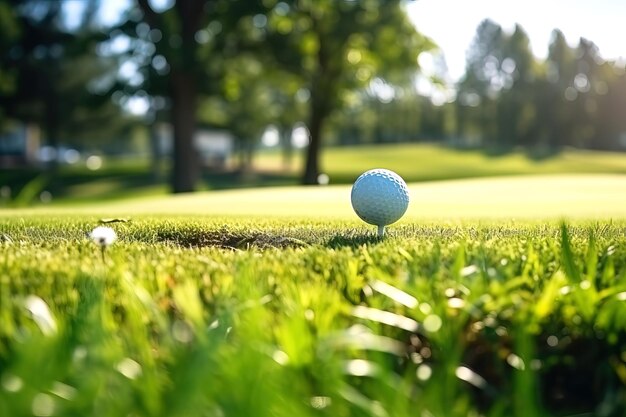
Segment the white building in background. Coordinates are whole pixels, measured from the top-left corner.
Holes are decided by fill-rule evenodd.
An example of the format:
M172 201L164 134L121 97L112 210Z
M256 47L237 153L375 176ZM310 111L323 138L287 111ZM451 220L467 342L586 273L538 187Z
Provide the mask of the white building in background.
M198 129L194 135L194 144L200 155L204 165L215 167L223 167L234 154L235 140L232 134L228 131L216 129ZM171 125L167 123L160 123L156 128L158 137L159 151L161 155L171 155L173 147L173 130Z
M0 167L5 168L27 165L31 165L39 162L39 152L41 144L41 132L37 125L33 124L17 124L13 129L0 133Z
M194 136L194 142L205 163L205 164L213 166L224 166L232 155L234 151L234 138L228 131L212 130L197 130Z

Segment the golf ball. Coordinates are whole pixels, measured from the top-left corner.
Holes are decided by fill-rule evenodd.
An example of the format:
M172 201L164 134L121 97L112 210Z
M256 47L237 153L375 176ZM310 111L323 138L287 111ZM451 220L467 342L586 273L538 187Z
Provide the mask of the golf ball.
M402 217L408 208L409 200L409 194L407 186L405 182L399 175L392 171L385 169L372 169L359 176L352 187L351 196L351 202L354 210L359 217L364 221L370 224L379 226L385 226L394 223Z

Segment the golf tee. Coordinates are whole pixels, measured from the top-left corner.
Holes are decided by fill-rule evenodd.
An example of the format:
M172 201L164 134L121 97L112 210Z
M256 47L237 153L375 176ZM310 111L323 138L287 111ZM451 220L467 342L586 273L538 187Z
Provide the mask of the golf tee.
M379 225L378 228L378 237L383 237L384 235L385 230L385 226L383 225Z

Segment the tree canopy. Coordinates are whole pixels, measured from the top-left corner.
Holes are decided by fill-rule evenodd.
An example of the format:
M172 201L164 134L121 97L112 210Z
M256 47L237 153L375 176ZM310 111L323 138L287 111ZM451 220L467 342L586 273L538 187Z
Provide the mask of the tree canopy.
M267 32L264 45L282 67L303 77L303 85L310 93L307 122L310 138L303 177L303 184L316 184L320 172L319 155L326 122L329 116L344 105L351 91L365 86L377 76L391 80L395 80L417 70L417 57L420 52L434 46L428 39L420 35L408 19L400 1L369 1L294 0L277 2L270 1L263 3L269 5L265 11Z
M266 0L259 2L220 0L179 0L167 2L135 0L117 21L104 26L97 18L104 4L101 0L88 0L83 4L79 22L70 28L66 22L68 1L50 2L43 0L0 0L0 125L12 120L40 125L48 144L55 146L85 139L90 144L111 137L130 120L150 130L155 120L168 122L173 126L172 190L176 192L194 191L201 174L200 158L192 140L198 125L226 129L235 137L243 168L250 164L251 156L269 125L278 131L287 156L292 154L289 135L295 126L307 126L309 138L301 182L315 185L321 172L320 153L324 144L349 144L423 140L440 141L466 146L482 146L503 152L521 146L533 151L553 153L565 146L604 149L623 149L626 145L626 79L624 62L605 60L592 40L582 39L571 45L561 31L554 30L546 59L533 56L528 35L519 24L509 32L491 20L482 21L468 51L465 76L453 85L445 79L445 56L409 22L404 0ZM423 57L430 57L434 68L426 75L419 67ZM131 107L140 102L139 112Z

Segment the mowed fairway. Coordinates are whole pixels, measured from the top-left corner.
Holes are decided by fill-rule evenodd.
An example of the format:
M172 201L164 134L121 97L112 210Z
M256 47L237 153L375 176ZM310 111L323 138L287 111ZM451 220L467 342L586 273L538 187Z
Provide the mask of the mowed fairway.
M426 220L499 219L610 218L626 218L626 175L557 175L458 180L410 184L411 202L403 222ZM215 192L165 199L157 199L112 205L109 209L141 213L165 213L231 215L262 217L282 217L355 219L350 202L350 186L329 186L312 188L294 187Z
M411 201L408 211L400 223L429 220L459 221L477 219L533 219L538 220L566 218L575 219L626 219L626 175L608 174L552 175L468 179L409 184ZM235 216L258 218L269 217L273 218L326 219L355 220L350 201L350 185L320 187L283 187L203 192L188 195L140 198L116 202L52 207L48 208L4 210L5 215L25 215L41 213L61 214L68 213L101 214L106 217L157 214L178 215Z
M558 175L443 181L410 185L412 200L408 214L381 240L351 212L349 186L268 188L133 199L124 201L0 211L0 416L153 417L475 417L626 416L626 179L620 175ZM103 250L87 236L102 222L114 229L119 239Z
M409 183L418 182L529 175L587 174L615 174L626 175L626 152L607 152L566 149L557 154L542 158L534 158L519 150L494 156L480 150L462 150L430 144L415 144L393 144L372 146L328 147L322 154L322 168L333 185L350 185L364 171L373 168L386 168L397 172ZM156 182L148 160L106 160L102 169L95 171L89 170L81 164L60 167L58 179L51 183L36 171L0 170L0 185L11 184L12 205L21 207L38 198L41 191L46 190L51 193L53 205L59 202L85 204L143 196L166 196L168 187L162 182ZM276 150L260 151L254 160L253 172L243 176L234 171L218 172L206 171L198 187L204 190L213 190L235 188L297 185L302 171L302 153L294 152L292 164L286 167L280 153ZM0 197L0 205L8 203Z
M462 150L427 143L395 144L346 147L329 147L322 155L322 168L329 175L331 183L351 183L359 173L374 167L382 167L394 170L409 182L466 178L537 174L576 173L613 173L626 174L626 155L622 152L604 152L567 149L557 154L542 158L534 158L521 151L514 151L497 155L491 155L481 150ZM280 153L260 153L255 161L256 167L268 169L279 169L283 168ZM293 166L297 173L301 172L303 160L297 153Z

